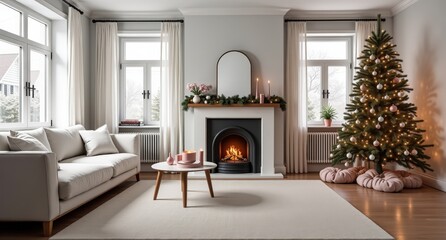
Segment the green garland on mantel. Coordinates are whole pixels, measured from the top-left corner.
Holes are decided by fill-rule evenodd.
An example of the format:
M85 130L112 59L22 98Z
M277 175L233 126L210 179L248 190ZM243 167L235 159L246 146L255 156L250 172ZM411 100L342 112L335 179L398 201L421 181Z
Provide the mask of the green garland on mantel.
M257 99L252 95L241 97L237 95L231 97L227 97L223 95L200 95L201 100L200 103L209 104L231 105L232 104L260 104L258 99ZM286 111L286 102L283 98L279 96L274 95L269 98L265 97L264 102L266 104L270 103L279 104L282 111ZM186 96L182 103L183 110L186 111L189 109L189 104L194 102L192 100L195 95L189 95L191 96Z

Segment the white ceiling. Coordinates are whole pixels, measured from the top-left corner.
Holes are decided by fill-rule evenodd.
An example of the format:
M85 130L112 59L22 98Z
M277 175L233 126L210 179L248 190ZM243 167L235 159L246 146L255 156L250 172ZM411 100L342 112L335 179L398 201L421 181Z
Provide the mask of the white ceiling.
M303 11L350 12L373 11L382 10L390 12L394 9L409 2L414 2L414 0L74 0L75 3L78 3L79 7L88 12L93 16L115 16L119 13L125 12L127 16L133 12L138 13L146 12L149 13L156 13L160 16L163 12L168 13L174 13L189 9L282 9L288 9L298 11Z

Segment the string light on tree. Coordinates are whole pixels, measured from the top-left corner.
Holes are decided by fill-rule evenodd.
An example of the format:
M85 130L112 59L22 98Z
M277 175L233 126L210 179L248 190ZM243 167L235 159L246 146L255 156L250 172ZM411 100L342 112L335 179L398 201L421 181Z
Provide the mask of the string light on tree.
M382 173L384 164L388 162L394 162L404 167L411 168L417 167L424 171L433 171L427 161L430 157L425 154L425 150L433 145L424 143L423 130L416 125L423 121L415 117L417 107L412 103L408 102L408 94L412 91L408 83L407 76L403 72L399 55L395 50L396 45L391 43L392 38L385 30L381 30L380 16L378 16L377 32L371 32L370 37L366 39L364 47L359 58L359 65L356 69L349 103L347 104L342 127L338 132L338 143L333 146L330 157L333 164L343 164L347 167L356 159L372 162L377 172Z

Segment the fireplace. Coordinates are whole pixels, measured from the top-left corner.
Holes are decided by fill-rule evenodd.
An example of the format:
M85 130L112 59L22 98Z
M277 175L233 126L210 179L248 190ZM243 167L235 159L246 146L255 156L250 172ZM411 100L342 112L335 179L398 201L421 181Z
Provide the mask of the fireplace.
M261 135L261 123L260 119L207 119L207 159L210 160L218 165L214 172L217 173L260 173L260 153L261 147L260 143Z

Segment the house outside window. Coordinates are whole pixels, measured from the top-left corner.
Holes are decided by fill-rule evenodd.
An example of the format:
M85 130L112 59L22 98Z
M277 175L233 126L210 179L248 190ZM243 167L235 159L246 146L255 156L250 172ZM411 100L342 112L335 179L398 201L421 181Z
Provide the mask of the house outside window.
M146 125L159 125L160 111L161 57L161 44L159 35L149 37L120 37L120 119L136 119L141 121Z
M351 84L353 71L352 68L353 36L326 34L307 34L307 122L311 125L322 125L323 123L320 117L320 112L323 106L329 105L336 109L337 117L333 122L335 124L341 124L343 114L347 102Z
M51 22L50 20L14 1L0 1L0 83L3 91L0 91L0 128L22 128L42 126L49 126L50 122L49 118L50 114L49 104L50 94L50 62L51 48L49 38L51 31Z

